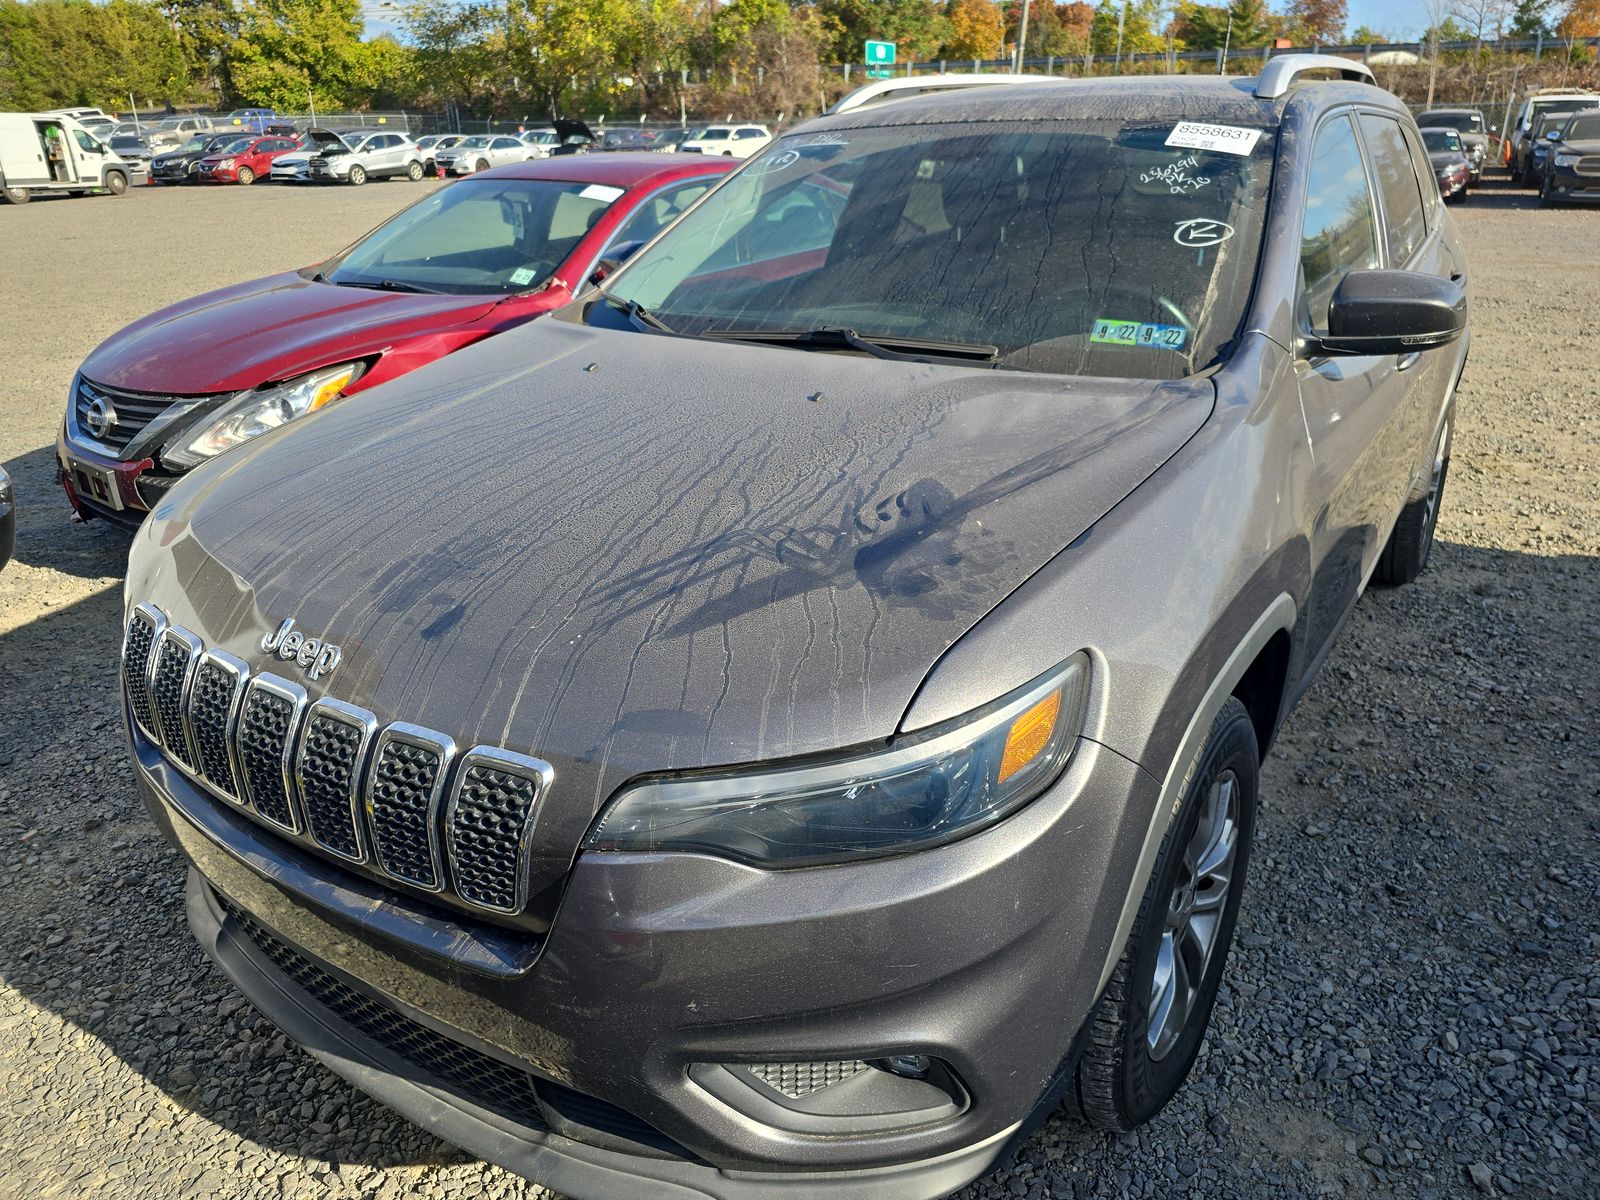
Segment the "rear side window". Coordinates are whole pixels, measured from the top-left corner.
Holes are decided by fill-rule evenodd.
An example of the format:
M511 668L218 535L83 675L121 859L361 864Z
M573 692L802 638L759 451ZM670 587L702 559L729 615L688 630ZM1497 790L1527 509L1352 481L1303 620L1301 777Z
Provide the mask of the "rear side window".
M1330 299L1345 274L1352 270L1371 269L1380 266L1372 194L1350 118L1341 116L1325 124L1317 134L1308 181L1308 196L1301 251L1307 309L1313 330L1327 330Z
M1412 159L1414 169L1423 187L1423 202L1429 230L1437 226L1440 200L1440 193L1434 182L1435 178L1427 149L1423 146L1421 136L1409 127L1401 126L1402 132ZM1462 145L1458 134L1443 134L1455 143L1454 150L1461 151Z
M1426 234L1421 188L1398 122L1391 118L1364 113L1359 119L1372 164L1377 185L1382 195L1390 263L1396 267L1403 266L1420 246Z

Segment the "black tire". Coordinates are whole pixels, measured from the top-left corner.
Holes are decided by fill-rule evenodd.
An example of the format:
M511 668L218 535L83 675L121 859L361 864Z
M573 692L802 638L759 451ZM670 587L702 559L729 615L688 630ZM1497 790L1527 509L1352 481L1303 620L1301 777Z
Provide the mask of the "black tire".
M1444 417L1444 424L1434 444L1434 462L1426 494L1408 502L1398 518L1389 540L1381 554L1373 577L1376 582L1390 586L1400 586L1413 582L1424 571L1430 556L1439 509L1442 502L1453 438L1454 414L1453 404Z
M110 171L105 175L104 182L105 189L111 196L122 196L128 191L128 180L126 175L120 171Z
M1068 1106L1092 1128L1126 1133L1150 1120L1173 1098L1185 1081L1202 1044L1225 965L1244 884L1257 808L1259 754L1254 727L1241 701L1231 696L1214 718L1204 745L1190 768L1181 793L1182 801L1163 841L1124 952L1089 1023ZM1150 1043L1153 989L1173 901L1186 890L1191 907L1202 893L1193 888L1186 857L1204 814L1214 810L1214 790L1230 784L1236 801L1233 848L1227 886L1215 902L1219 919L1185 1016L1159 1051Z
M406 173L407 178L414 183L422 180L425 173L422 162L413 161L407 164Z
M474 173L480 173L489 169L488 161L480 158L475 164Z
M1539 200L1541 208L1553 208L1557 207L1557 203L1553 195L1549 180L1547 176L1540 187Z
M367 182L368 176L364 168L358 164L351 167L348 177L348 182L353 186L362 186Z
M25 188L15 187L4 187L0 192L8 202L14 205L21 205L27 203L30 198L30 194Z

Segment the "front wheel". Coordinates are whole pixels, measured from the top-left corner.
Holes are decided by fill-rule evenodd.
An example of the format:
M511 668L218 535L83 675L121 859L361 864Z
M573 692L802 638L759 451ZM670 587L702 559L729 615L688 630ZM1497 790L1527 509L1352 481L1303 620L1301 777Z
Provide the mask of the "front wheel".
M353 186L363 186L367 181L368 176L364 168L359 165L353 165L350 170L348 177L349 183Z
M119 171L111 171L105 176L104 185L107 191L114 196L121 196L127 191L128 183L126 175Z
M1403 510L1379 559L1374 575L1376 582L1392 586L1399 586L1413 582L1426 567L1430 554L1450 458L1454 421L1453 402L1434 444L1427 492L1421 497L1409 502Z
M236 177L239 184L245 186L251 185L255 180L256 176L252 169L248 167L240 167L237 172Z
M1175 1095L1187 1077L1200 1048L1219 987L1239 907L1256 816L1259 756L1254 727L1241 701L1230 696L1216 717L1184 785L1180 805L1163 841L1124 952L1090 1021L1086 1044L1077 1068L1072 1105L1091 1127L1109 1131L1129 1131L1151 1120Z
M475 173L483 172L489 169L489 163L484 159L479 158L476 163L474 169Z
M406 174L409 180L413 182L417 182L423 179L425 172L423 164L417 161L413 161L407 164Z
M1556 207L1556 201L1554 197L1548 176L1546 177L1540 188L1539 201L1541 208L1552 208Z

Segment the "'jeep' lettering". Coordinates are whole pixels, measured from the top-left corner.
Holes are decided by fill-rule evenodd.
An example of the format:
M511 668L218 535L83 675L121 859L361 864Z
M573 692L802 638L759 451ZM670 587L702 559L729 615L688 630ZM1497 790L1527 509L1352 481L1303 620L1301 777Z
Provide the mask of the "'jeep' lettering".
M283 621L277 629L263 636L260 642L261 650L287 662L291 661L306 671L311 679L316 680L332 674L342 660L342 650L338 645L306 636L294 628L294 619L290 618Z

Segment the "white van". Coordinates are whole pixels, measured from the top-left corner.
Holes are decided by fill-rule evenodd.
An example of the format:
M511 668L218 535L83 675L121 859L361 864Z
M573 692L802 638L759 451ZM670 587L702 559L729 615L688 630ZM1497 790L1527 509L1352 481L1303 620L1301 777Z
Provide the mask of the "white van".
M0 196L14 204L25 203L34 192L84 192L104 190L113 195L122 195L133 182L143 182L146 168L123 160L72 117L50 114L24 113L0 113Z

